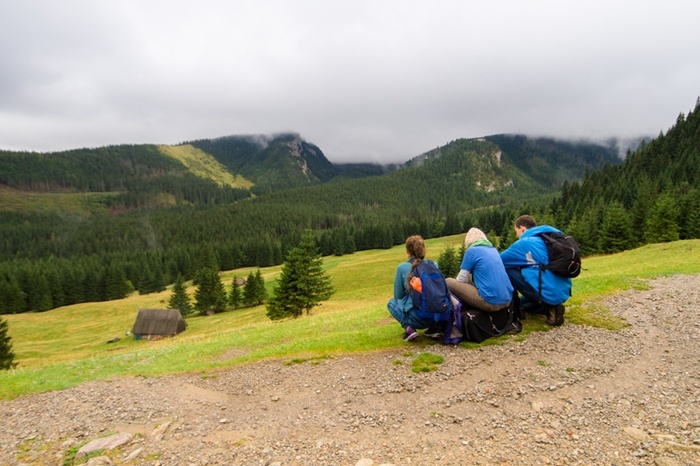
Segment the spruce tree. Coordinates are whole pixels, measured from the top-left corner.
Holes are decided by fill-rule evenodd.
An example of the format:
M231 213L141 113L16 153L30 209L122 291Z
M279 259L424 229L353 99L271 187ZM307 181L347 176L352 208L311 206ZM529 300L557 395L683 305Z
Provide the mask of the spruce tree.
M267 314L271 321L288 317L299 317L304 310L308 315L314 306L320 305L321 301L329 299L333 292L330 278L323 269L323 261L317 246L312 232L308 229L302 237L300 244L289 252L286 262L282 266L282 271L276 287L273 290L273 296L267 304Z
M192 310L192 305L186 290L184 277L179 273L172 289L172 294L168 302L169 309L178 309L183 317L187 316Z
M30 310L35 311L46 311L53 308L49 284L45 274L38 272L33 272L31 276L32 285L28 294L28 305Z
M453 246L446 246L443 250L438 259L438 265L440 270L445 277L455 277L459 271L459 266L461 262L461 258L457 258L455 250Z
M234 275L231 286L231 291L228 298L229 304L235 308L237 308L241 305L242 301L242 294L240 286L238 283L238 278Z
M624 208L619 202L614 202L606 207L603 218L599 240L599 250L606 253L612 253L626 250L634 241L633 236L630 216Z
M645 235L647 242L652 243L675 241L679 239L679 228L677 222L680 213L676 202L669 193L663 193L657 199L649 214L646 224Z
M18 364L14 360L15 356L12 350L11 338L8 334L8 324L6 320L0 317L0 370L5 370L13 368Z
M113 263L108 266L103 277L103 298L106 300L124 299L129 293L129 288L125 272L121 267Z
M245 307L251 307L257 305L257 300L258 290L257 292L258 283L252 271L251 271L248 276L246 280L246 284L243 290L242 297L242 302Z
M21 313L26 311L26 301L27 295L22 289L17 279L12 275L6 287L6 297L5 295L7 313Z
M195 261L195 268L199 271L206 268L211 269L218 271L220 268L218 258L211 243L206 243L200 247L197 255Z
M216 313L225 310L226 304L226 294L217 270L210 268L203 268L196 275L196 279L198 287L195 291L195 308L200 314L204 315L212 312Z
M264 278L262 276L260 269L258 269L255 275L256 288L255 299L256 305L262 304L266 301L267 297Z

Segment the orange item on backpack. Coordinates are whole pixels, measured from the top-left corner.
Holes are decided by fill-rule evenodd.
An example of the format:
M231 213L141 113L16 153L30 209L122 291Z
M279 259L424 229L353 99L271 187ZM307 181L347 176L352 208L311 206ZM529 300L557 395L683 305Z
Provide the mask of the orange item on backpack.
M409 283L412 288L419 293L422 293L422 283L420 278L415 276L410 279Z

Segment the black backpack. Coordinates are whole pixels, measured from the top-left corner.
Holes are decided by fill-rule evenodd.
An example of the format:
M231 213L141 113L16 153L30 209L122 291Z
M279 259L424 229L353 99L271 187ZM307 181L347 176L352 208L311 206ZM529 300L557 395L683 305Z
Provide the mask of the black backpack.
M568 278L573 278L579 276L581 269L581 255L579 246L573 237L555 232L538 234L544 239L549 258L549 262L546 266L542 266L544 269L549 270L557 275Z
M443 275L437 266L433 261L425 260L419 263L412 271L409 278L409 291L417 315L422 318L431 319L437 322L441 321L445 321L452 317L452 304L450 298L450 293Z
M503 335L507 333L515 334L522 332L522 324L517 314L519 310L518 300L514 299L509 306L494 312L465 307L462 311L462 319L464 335L462 340L480 343L489 338Z

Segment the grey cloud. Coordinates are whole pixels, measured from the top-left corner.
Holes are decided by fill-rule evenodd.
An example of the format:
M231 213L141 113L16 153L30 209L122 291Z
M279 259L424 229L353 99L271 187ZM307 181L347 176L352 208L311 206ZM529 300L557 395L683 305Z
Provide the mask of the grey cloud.
M695 1L533 2L498 0L491 2L427 2L390 0L383 2L265 1L208 2L109 0L97 3L85 0L67 2L6 0L0 7L0 148L44 151L122 143L166 143L239 134L269 134L293 131L320 147L331 161L400 162L459 137L475 137L505 132L592 139L633 138L666 130L680 113L691 109L700 91L700 28L695 27L700 5Z

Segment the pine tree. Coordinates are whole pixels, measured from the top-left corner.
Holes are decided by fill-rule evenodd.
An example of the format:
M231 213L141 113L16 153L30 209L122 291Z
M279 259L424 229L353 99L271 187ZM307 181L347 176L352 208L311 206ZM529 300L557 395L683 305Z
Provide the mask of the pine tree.
M501 245L501 239L494 230L489 230L486 234L487 239L489 240L496 249L499 249Z
M124 270L116 264L112 263L107 268L103 278L103 299L108 300L123 299L128 295L129 287Z
M179 273L172 289L172 294L168 302L169 309L178 309L183 317L187 316L192 310L192 305L186 290L184 277Z
M15 356L12 350L11 338L8 334L8 324L6 320L0 317L0 370L7 370L16 367L17 364L14 360Z
M458 261L455 250L453 246L446 246L443 250L438 259L439 268L445 277L455 277L459 271L459 267L461 260Z
M700 238L700 189L694 189L689 195L686 200L685 209L684 235L683 239Z
M251 307L256 305L257 301L258 291L257 292L258 283L252 271L251 271L246 279L246 284L243 290L242 297L242 302L245 307Z
M28 294L28 301L29 309L35 311L46 311L53 308L53 305L51 299L51 293L48 281L45 274L36 271L31 274L32 285Z
M205 268L198 271L196 278L197 278L198 287L195 291L195 308L200 314L204 315L210 312L220 312L226 309L226 294L222 283L218 274L218 271L210 268Z
M242 294L240 286L238 283L238 278L234 275L231 286L231 291L228 298L229 304L235 308L237 308L241 305L242 301Z
M213 269L217 271L220 271L219 261L213 247L211 243L206 243L200 247L197 255L195 261L195 266L198 271L206 268Z
M258 269L255 275L256 288L256 292L254 297L255 299L256 305L262 304L266 301L267 297L264 278L262 276L260 269Z
M581 253L585 256L589 256L599 251L598 246L598 237L601 235L598 227L598 213L597 209L592 207L587 209L580 217L576 215L572 218L565 232L574 237L578 243L581 249Z
M650 213L646 223L645 234L646 240L650 243L654 243L674 241L679 240L679 228L677 222L680 213L676 202L669 193L663 193L657 199Z
M634 240L633 236L630 216L624 208L619 202L614 202L606 207L603 218L599 240L598 250L607 253L612 253L626 250Z
M12 276L6 286L6 307L8 313L21 313L26 311L26 300L27 296L19 284L17 279L13 276Z
M458 271L460 266L466 252L466 246L464 242L462 242L459 249L458 250L456 256L458 263L457 262L458 267Z
M273 290L273 296L267 304L267 314L271 321L288 317L299 317L304 310L308 315L314 306L320 305L320 301L329 299L333 292L330 278L323 269L323 261L315 241L313 234L310 230L306 230L299 245L290 251L285 262L282 266L282 271L276 287Z

